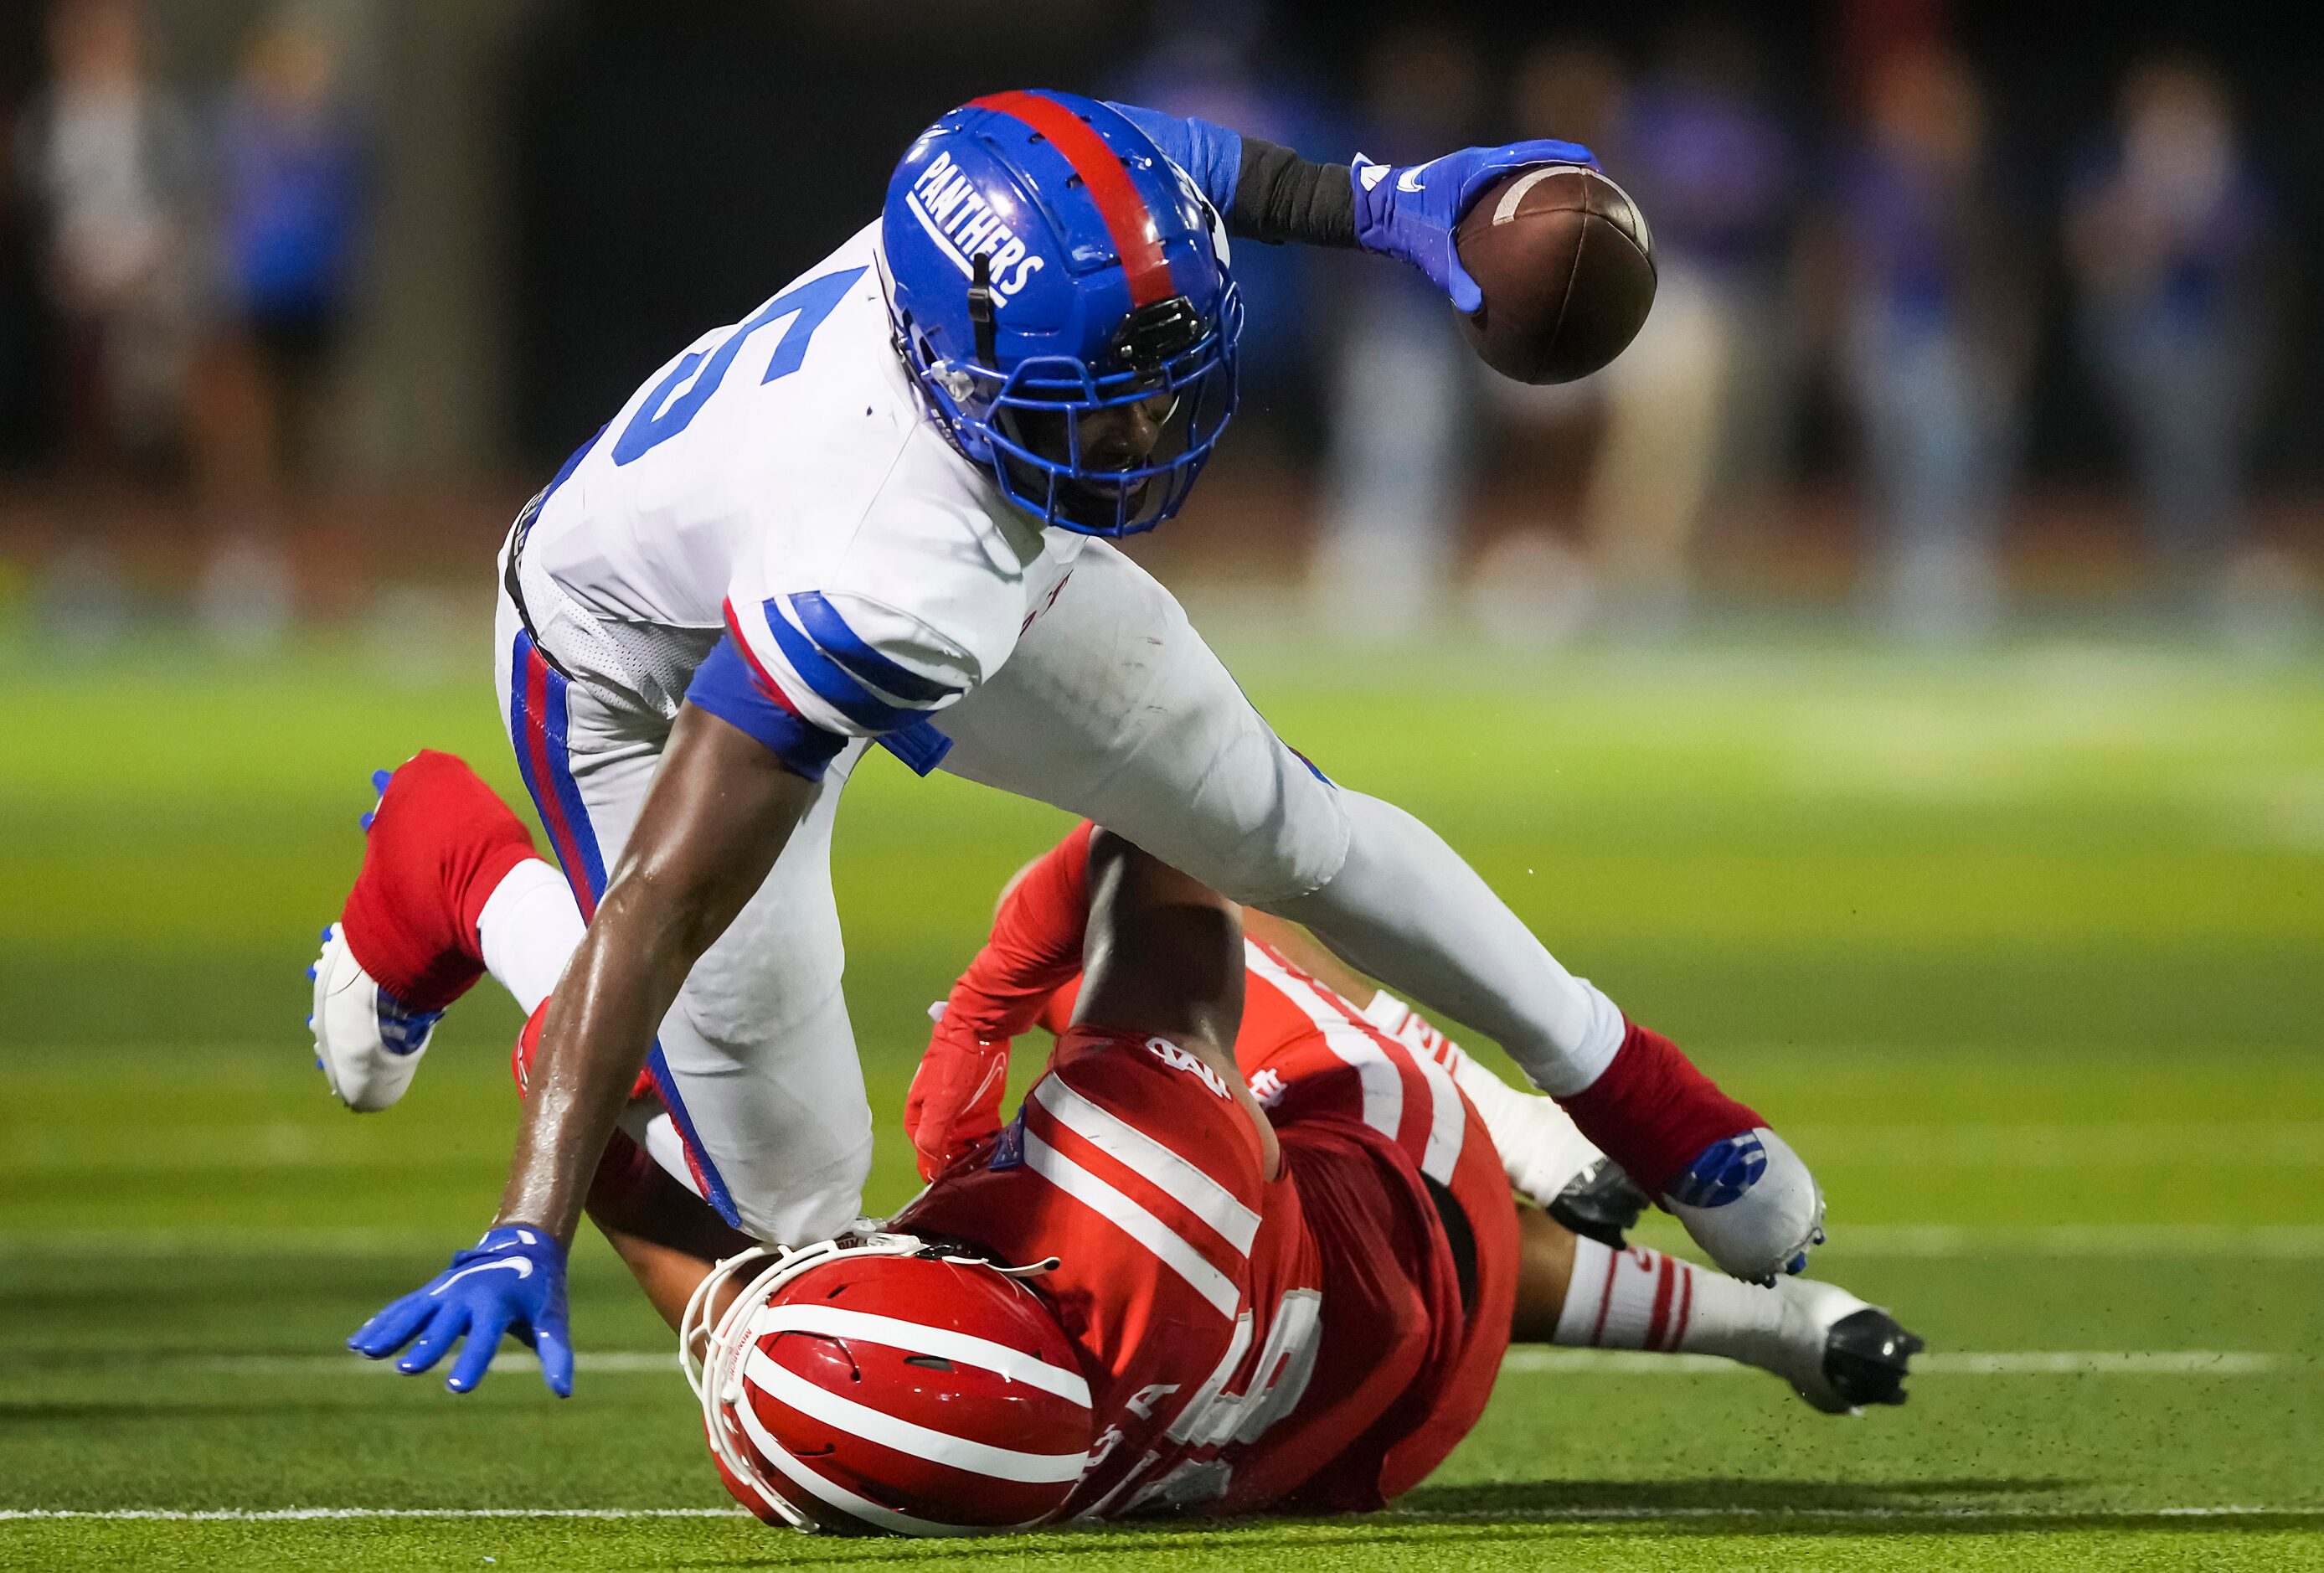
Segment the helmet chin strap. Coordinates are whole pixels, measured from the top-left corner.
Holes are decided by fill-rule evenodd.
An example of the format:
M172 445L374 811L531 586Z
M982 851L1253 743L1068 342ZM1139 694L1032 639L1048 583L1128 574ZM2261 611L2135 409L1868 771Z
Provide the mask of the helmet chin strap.
M973 330L976 357L981 363L997 370L995 308L990 276L990 254L980 252L973 258L971 281L967 292L968 310Z

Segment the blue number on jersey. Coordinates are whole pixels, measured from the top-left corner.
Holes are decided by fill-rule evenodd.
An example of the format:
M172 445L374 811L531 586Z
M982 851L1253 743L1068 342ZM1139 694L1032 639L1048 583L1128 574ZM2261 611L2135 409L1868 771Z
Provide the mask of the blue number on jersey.
M761 383L770 383L798 370L803 363L810 337L848 292L865 269L855 268L807 281L774 298L726 338L713 352L689 351L656 386L616 440L612 455L616 465L626 465L685 430L720 384L746 338L788 315L793 319L771 355ZM700 368L700 375L674 400L670 394Z

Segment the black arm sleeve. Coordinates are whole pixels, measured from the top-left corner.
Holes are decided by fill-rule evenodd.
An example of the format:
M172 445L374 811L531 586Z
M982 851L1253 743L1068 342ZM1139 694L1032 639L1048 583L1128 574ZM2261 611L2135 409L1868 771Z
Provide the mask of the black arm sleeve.
M1325 164L1304 159L1288 148L1246 135L1243 139L1235 198L1225 220L1231 236L1271 244L1292 243L1352 248L1356 244L1353 196L1349 165Z

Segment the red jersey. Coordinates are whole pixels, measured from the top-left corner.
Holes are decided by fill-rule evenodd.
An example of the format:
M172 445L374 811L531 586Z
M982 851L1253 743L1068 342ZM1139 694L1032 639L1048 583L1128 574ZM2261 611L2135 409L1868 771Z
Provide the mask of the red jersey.
M1247 1261L1254 1282L1221 1364L1179 1348L1185 1329L1153 1330L1167 1315L1136 1304L1157 1275L1132 1252L1127 1273L1111 1269L1120 1247L1092 1234L1087 1211L1050 1208L1001 1242L990 1223L991 1191L953 1198L951 1172L897 1226L961 1233L1019 1263L1080 1254L1099 1265L1094 1296L1062 1305L1070 1335L1102 1324L1112 1337L1091 1348L1101 1366L1134 1366L1144 1383L1185 1386L1197 1369L1220 1418L1128 1454L1143 1467L1120 1470L1129 1442L1102 1437L1104 1462L1076 1494L1073 1513L1101 1518L1170 1507L1242 1513L1271 1506L1363 1512L1419 1484L1477 1420L1507 1348L1517 1281L1516 1206L1498 1154L1475 1112L1441 1064L1367 1022L1355 1006L1263 943L1248 940L1245 1012L1235 1048L1239 1069L1273 1122L1284 1153L1284 1177L1259 1190L1260 1230ZM1192 1133L1180 1099L1153 1101L1142 1078L1114 1106L1126 1120L1183 1151ZM1048 1128L1043 1078L1019 1115L1029 1132ZM1059 989L1042 1016L1063 1026L1079 980ZM941 1195L956 1226L934 1225L920 1209ZM1204 1107L1244 1125L1222 1087ZM1201 1078L1215 1073L1165 1042ZM1065 1028L1058 1049L1095 1035ZM1158 1291L1183 1302L1184 1290L1164 1279ZM1037 1282L1054 1294L1064 1268Z
M1488 1400L1509 1339L1517 1271L1517 1213L1506 1171L1481 1120L1441 1063L1367 1022L1357 1007L1264 943L1246 939L1246 1005L1235 1049L1238 1067L1274 1122L1324 1271L1323 1328L1314 1375L1296 1412L1241 1457L1225 1506L1241 1512L1273 1504L1323 1512L1375 1509L1425 1479L1473 1425Z
M1250 941L1237 1063L1275 1128L1285 1166L1274 1183L1259 1179L1259 1133L1215 1071L1164 1040L1068 1027L1086 930L1089 827L1081 827L1028 870L1004 899L989 942L948 996L945 1021L984 1041L1010 1039L1039 1019L1062 1033L1057 1056L1011 1126L946 1170L896 1226L964 1236L1019 1264L1056 1257L1060 1268L1038 1281L1084 1350L1102 1416L1101 1456L1075 1493L1068 1514L1100 1518L1164 1507L1360 1509L1376 1506L1425 1477L1481 1411L1508 1340L1518 1251L1513 1195L1484 1126L1442 1065L1367 1023L1356 1008L1268 947Z
M1298 1401L1318 1349L1321 1263L1292 1182L1263 1179L1259 1133L1216 1070L1166 1039L1077 1028L1067 1032L1012 1124L945 1171L891 1226L975 1242L1018 1266L1056 1258L1057 1267L1034 1281L1082 1353L1101 1431L1092 1464L1068 1503L1065 1517L1111 1517L1156 1504L1215 1498L1228 1476L1222 1451L1260 1436Z

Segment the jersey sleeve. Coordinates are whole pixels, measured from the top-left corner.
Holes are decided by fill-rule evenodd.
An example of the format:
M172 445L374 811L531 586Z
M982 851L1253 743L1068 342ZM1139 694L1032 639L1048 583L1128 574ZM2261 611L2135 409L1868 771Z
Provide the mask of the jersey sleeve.
M829 552L798 549L797 537L775 536L761 552L738 563L724 605L724 637L694 678L687 699L759 739L789 767L815 780L850 739L877 738L925 774L949 745L932 723L1006 660L1019 629L1023 597L1017 566L996 559L981 523L941 505L878 504L844 536L844 548Z
M1108 104L1141 131L1193 180L1214 209L1224 215L1233 207L1243 158L1243 138L1238 131L1197 118L1175 116L1156 110L1116 102Z
M1347 249L1357 245L1351 166L1307 160L1292 150L1198 118L1184 118L1127 104L1110 104L1141 130L1193 180L1233 236L1272 244L1296 243Z
M845 735L816 726L800 713L783 687L755 661L747 641L734 631L730 610L727 633L696 671L687 691L686 700L752 736L793 772L812 781L821 781L828 763L846 744Z
M1093 823L1084 820L1013 882L996 913L987 941L947 995L945 1022L986 1039L1013 1038L1041 1019L1058 989L1075 979L1081 969L1089 915L1087 871Z

